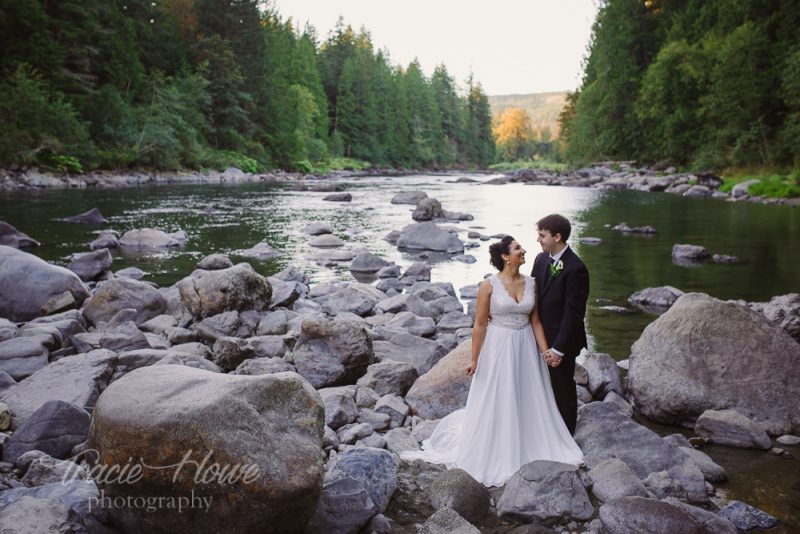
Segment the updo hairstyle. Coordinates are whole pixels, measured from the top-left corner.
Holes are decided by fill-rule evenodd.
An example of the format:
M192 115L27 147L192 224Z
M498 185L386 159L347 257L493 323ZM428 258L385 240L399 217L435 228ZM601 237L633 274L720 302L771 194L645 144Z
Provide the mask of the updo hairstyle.
M502 271L505 265L505 261L501 256L510 254L510 246L514 239L512 236L508 235L501 239L501 240L490 245L489 249L490 257L490 262L498 271Z

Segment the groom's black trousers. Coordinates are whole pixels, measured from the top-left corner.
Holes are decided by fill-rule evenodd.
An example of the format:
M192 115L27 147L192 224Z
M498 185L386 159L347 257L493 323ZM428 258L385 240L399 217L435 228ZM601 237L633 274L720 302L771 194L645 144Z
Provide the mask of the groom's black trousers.
M577 417L577 395L576 384L574 379L576 355L564 354L561 365L558 368L548 367L558 409L571 434L575 433Z

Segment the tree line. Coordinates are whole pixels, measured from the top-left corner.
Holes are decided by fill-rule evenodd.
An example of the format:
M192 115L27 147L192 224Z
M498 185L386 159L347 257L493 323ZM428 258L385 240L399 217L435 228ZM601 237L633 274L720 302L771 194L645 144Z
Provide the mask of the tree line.
M366 28L355 31L341 20L323 41L311 25L300 31L268 4L259 0L2 0L0 8L0 165L37 164L64 170L141 167L168 169L238 166L248 171L277 168L311 171L312 165L342 156L394 167L486 166L496 158L489 103L480 83L470 77L463 92L442 64L428 78L416 60L404 68L392 63L387 51L376 49Z
M800 3L796 0L604 0L595 21L580 89L570 94L559 121L568 159L579 161L602 159L635 159L651 162L666 162L698 169L756 168L800 169Z

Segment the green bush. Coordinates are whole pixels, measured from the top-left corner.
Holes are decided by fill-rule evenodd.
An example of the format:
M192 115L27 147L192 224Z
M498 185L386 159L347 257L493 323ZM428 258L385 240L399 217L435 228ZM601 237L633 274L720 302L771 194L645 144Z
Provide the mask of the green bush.
M306 160L301 160L294 163L294 168L298 171L302 173L307 174L311 173L313 169L313 166L310 161Z
M200 158L201 165L217 170L222 171L230 167L235 167L247 173L259 173L262 167L258 160L236 152L222 150L206 149Z
M56 171L60 172L83 173L83 168L80 162L76 157L63 155L54 155L51 159L51 165Z

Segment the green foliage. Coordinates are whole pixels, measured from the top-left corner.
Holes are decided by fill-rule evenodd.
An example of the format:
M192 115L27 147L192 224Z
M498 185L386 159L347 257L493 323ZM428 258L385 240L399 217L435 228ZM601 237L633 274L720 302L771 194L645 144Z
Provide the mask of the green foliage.
M57 155L51 156L51 165L56 171L60 172L83 173L83 168L79 160L75 156Z
M719 191L730 192L737 183L755 179L761 181L748 186L748 193L752 195L777 198L787 198L800 197L800 171L794 171L788 174L783 174L765 173L757 174L745 173L723 176L723 183Z
M729 168L783 168L800 166L800 59L800 11L795 0L762 1L686 0L680 1L606 0L598 12L581 88L570 96L559 120L567 157L576 163L609 158L664 162L702 170Z
M558 162L551 160L542 159L532 160L528 160L506 161L490 165L488 168L493 171L500 172L511 172L524 169L529 169L540 170L557 173L562 173L571 169L571 166L565 163Z
M55 2L20 0L0 5L0 88L3 93L0 110L4 136L0 140L0 163L38 163L66 169L142 167L168 169L235 166L252 171L273 166L307 169L311 163L336 166L328 158L344 156L381 165L414 166L485 165L495 160L488 104L479 84L469 81L468 95L461 94L446 68L440 64L429 79L415 61L405 68L391 64L385 52L375 50L368 30L356 32L341 19L325 42L319 43L313 26L300 32L268 3L258 0L66 0Z

